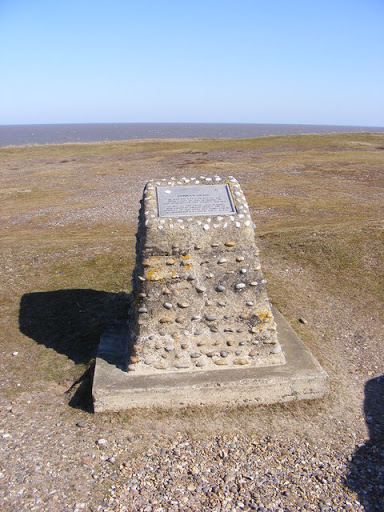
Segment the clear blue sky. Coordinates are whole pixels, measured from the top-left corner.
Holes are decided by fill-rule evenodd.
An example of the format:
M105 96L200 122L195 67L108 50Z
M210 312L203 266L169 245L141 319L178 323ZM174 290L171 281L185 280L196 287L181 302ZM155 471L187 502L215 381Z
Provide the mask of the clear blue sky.
M384 126L384 0L131 0L0 0L0 124L110 122L213 122L323 124Z

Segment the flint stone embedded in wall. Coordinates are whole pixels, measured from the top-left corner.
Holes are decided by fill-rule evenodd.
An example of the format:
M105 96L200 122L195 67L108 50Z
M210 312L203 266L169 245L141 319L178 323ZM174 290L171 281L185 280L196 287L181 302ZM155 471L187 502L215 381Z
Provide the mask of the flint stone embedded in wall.
M139 220L136 249L136 266L133 274L134 308L132 312L134 346L127 370L142 374L248 367L258 367L284 364L285 358L277 338L275 323L266 291L253 231L253 225L246 199L236 179L214 176L177 180L152 180L145 186Z

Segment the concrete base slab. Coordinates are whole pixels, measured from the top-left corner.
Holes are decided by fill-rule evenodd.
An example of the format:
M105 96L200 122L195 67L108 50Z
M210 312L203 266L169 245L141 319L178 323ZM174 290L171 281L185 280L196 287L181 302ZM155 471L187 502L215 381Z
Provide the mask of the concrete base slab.
M277 326L278 338L286 358L286 365L258 368L242 368L213 370L189 373L185 370L178 373L155 375L138 375L123 370L126 363L129 332L127 324L119 324L106 331L101 338L95 369L93 387L94 411L98 412L123 410L135 408L152 407L171 408L196 405L212 405L227 406L250 404L264 404L297 400L323 398L328 390L328 376L313 356L279 312L273 307L273 313Z

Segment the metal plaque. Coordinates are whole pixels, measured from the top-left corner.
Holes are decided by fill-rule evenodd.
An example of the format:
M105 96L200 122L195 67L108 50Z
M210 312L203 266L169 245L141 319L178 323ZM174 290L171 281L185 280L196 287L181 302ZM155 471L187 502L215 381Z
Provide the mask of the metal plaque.
M201 216L218 215L229 215L236 212L234 204L228 185L191 185L191 186L157 187L158 213L159 217Z

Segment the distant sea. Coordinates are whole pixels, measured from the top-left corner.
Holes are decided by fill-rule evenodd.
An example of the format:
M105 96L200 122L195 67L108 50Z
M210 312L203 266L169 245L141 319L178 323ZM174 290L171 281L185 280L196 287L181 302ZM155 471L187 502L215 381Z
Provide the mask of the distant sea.
M107 124L54 124L32 125L0 125L0 146L35 144L52 144L115 141L145 139L184 138L231 138L235 139L282 135L341 132L384 132L384 127L329 126L323 125L264 124L247 124L173 123L109 123Z

